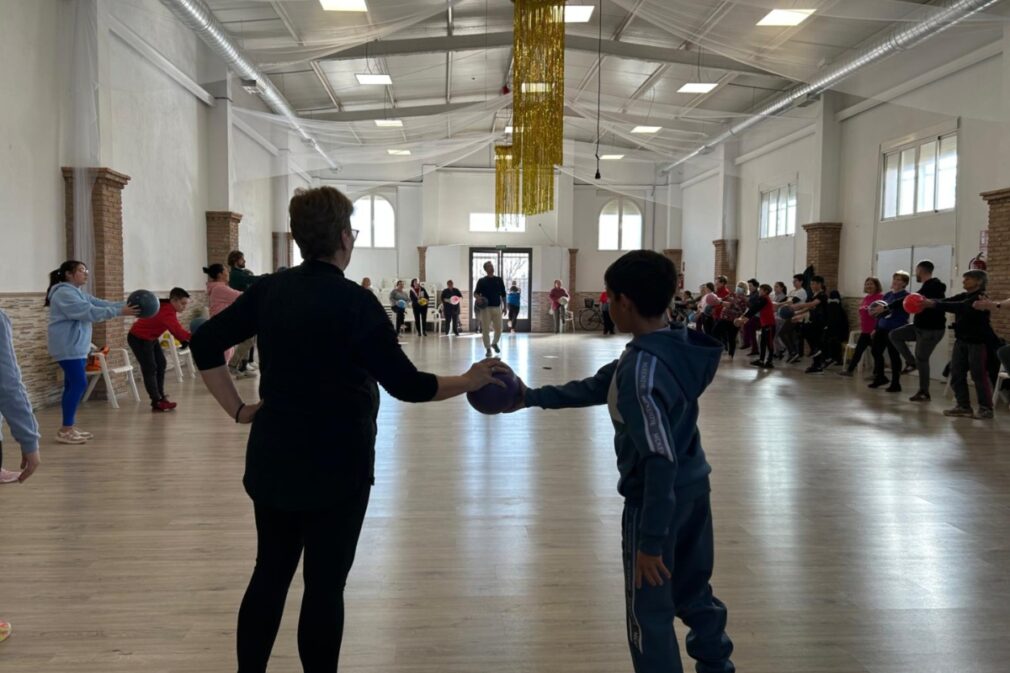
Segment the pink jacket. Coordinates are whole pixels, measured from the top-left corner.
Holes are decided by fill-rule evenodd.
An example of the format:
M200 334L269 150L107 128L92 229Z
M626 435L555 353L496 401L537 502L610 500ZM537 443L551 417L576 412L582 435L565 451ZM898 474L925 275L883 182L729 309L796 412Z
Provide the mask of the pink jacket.
M859 313L861 332L864 334L871 334L876 328L877 318L869 314L868 307L874 302L883 299L883 293L865 294L858 311Z
M220 313L233 303L242 293L229 287L226 282L209 281L206 286L207 290L210 317L213 317Z

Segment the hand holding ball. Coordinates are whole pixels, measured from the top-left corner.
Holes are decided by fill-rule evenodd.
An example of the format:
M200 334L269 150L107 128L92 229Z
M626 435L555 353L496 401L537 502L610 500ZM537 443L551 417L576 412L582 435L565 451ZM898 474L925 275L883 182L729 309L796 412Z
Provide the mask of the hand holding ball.
M912 293L905 297L903 301L903 307L906 312L912 315L918 314L927 308L925 304L926 298L922 295L918 293Z
M139 318L150 318L156 315L160 309L160 301L153 293L147 290L142 289L134 291L130 294L127 300L127 305L138 307L140 311Z
M795 316L795 311L791 306L784 305L779 308L778 312L778 316L784 320L788 321L792 320Z
M493 372L492 376L503 384L488 383L476 391L467 393L467 400L474 409L481 413L489 415L499 414L512 409L516 406L520 395L520 389L519 380L512 371L504 368Z
M401 299L396 302L397 307L402 310L406 308L407 304L407 302L406 301Z
M450 299L450 304L457 306L460 304L460 297L458 296L452 296Z
M426 307L428 304L428 299L427 299L423 297L418 300L418 304L422 307Z

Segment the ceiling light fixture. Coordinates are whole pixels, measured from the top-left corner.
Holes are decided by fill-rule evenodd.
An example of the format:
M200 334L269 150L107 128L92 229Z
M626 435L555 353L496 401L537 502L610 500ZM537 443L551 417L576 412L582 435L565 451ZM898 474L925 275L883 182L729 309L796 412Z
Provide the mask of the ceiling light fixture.
M775 9L770 12L760 21L755 25L762 26L796 26L802 23L813 14L815 13L816 9Z
M678 93L706 94L712 91L718 87L718 83L693 82L684 84L678 91Z
M625 155L621 154L605 154L600 156L600 160L619 160L623 159Z
M392 78L387 74L359 73L355 75L359 84L366 85L392 85Z
M631 133L640 134L652 134L656 133L661 130L662 127L658 126L640 126L642 125L634 127L631 131Z
M403 122L399 119L377 119L373 121L377 127L395 128L399 128L403 127Z
M387 149L387 153L392 156L410 156L412 152L408 149Z
M564 21L567 23L589 23L595 7L592 5L566 5L564 9Z
M551 90L551 86L549 83L539 82L523 82L521 85L521 91L524 93L546 93Z
M320 4L324 10L329 11L354 12L368 12L365 0L320 0Z

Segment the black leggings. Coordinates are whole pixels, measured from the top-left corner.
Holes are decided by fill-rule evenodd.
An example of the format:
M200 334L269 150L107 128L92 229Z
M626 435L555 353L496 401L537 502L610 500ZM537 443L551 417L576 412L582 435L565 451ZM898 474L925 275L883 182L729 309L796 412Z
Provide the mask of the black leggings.
M601 315L603 323L604 330L604 334L615 334L615 325L610 315L609 310L601 310Z
M871 333L861 333L856 345L854 354L847 367L849 372L854 372L867 348L871 346L872 340Z
M138 338L132 334L128 334L127 341L139 364L141 369L144 385L152 403L157 402L165 397L164 392L164 385L166 366L166 360L162 349L158 340L146 340ZM173 338L170 334L169 338Z
M420 335L426 332L425 326L428 308L414 308L413 311L415 332Z
M759 342L759 360L764 363L768 364L772 363L775 350L774 345L776 329L774 325L771 326L761 327L757 335Z
M335 673L337 669L344 621L343 590L353 561L371 487L366 484L360 493L331 510L304 512L290 512L254 505L257 530L257 556L255 569L243 599L238 618L237 646L239 673L265 673L280 623L289 587L304 549L304 590L298 627L298 649L304 673Z
M732 320L721 319L716 322L711 335L722 343L723 343L725 350L729 353L731 357L735 356L739 329Z
M872 353L874 360L874 380L879 381L886 380L884 353L886 349L891 363L891 377L890 382L894 385L898 385L902 368L902 361L899 353L889 337L891 330L878 327L872 336Z
M396 318L396 330L397 334L400 334L405 320L405 309L401 309L395 306L392 310L394 311Z

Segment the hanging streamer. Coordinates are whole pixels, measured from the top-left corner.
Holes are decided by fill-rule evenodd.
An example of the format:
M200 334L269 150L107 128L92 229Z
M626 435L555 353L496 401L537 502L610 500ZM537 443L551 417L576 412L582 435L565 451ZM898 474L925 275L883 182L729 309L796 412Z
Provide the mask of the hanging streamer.
M495 200L496 228L500 229L514 225L521 213L520 172L514 159L513 146L509 145L495 146L495 171L496 183Z

